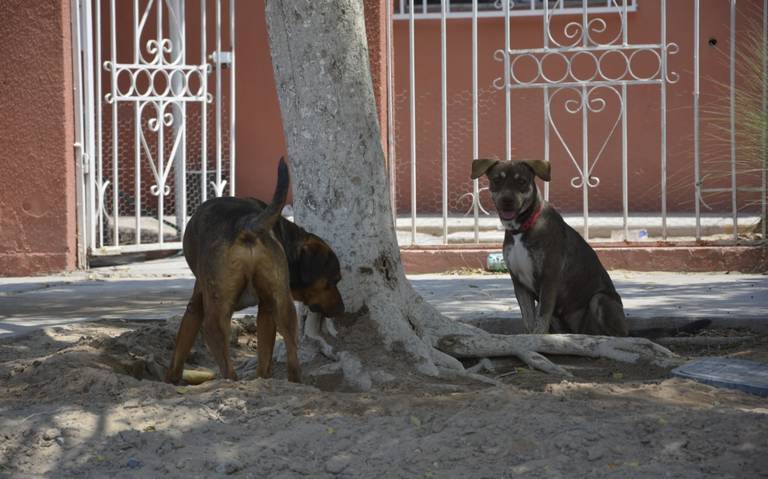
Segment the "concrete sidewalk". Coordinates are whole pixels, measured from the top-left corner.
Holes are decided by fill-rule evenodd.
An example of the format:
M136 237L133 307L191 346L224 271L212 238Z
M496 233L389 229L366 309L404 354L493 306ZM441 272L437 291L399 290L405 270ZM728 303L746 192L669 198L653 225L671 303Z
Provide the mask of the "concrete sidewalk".
M55 276L26 278L0 278L0 337L28 332L41 327L101 319L163 319L182 314L193 285L192 276L181 257ZM749 327L768 330L768 275L708 273L643 273L612 270L611 275L622 297L632 328L649 327L700 318L711 318L717 326ZM509 276L505 275L450 275L433 274L409 276L417 290L447 316L501 332L519 331L520 317ZM238 314L254 314L253 308Z

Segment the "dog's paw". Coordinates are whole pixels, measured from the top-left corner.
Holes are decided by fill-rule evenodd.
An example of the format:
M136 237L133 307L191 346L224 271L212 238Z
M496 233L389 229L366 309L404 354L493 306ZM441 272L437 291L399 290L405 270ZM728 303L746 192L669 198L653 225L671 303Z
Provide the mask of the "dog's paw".
M171 384L178 385L182 379L183 369L175 368L172 366L166 370L164 378L164 382Z
M333 318L323 318L322 322L321 331L325 334L333 338L337 338L338 332L335 325Z

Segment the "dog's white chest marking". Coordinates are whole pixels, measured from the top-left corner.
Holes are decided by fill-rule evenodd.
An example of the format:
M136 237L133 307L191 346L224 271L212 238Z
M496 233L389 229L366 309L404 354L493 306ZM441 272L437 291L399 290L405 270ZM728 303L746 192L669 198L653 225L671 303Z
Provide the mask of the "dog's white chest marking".
M522 234L514 235L514 243L505 245L504 252L504 258L509 270L516 280L520 282L530 290L535 291L533 276L533 263L529 252L523 243L521 239Z

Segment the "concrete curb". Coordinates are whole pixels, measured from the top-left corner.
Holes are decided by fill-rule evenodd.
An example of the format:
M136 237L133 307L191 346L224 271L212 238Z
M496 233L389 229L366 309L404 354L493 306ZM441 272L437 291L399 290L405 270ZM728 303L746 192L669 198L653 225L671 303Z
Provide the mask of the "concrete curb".
M768 246L693 246L687 245L671 246L641 245L622 245L602 245L593 247L607 270L618 269L636 271L701 272L727 271L763 274L768 273ZM401 257L406 273L411 274L439 273L467 268L472 269L484 269L488 253L501 252L501 244L465 247L443 246L433 247L401 248Z

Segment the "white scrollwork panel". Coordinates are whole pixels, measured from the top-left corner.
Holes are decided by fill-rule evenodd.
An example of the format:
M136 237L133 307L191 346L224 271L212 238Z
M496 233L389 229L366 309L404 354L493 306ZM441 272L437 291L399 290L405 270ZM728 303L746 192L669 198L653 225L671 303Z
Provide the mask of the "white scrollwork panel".
M549 94L545 105L549 124L578 173L571 181L573 188L593 188L599 185L599 180L592 172L626 113L620 89L629 85L646 84L671 84L679 81L679 74L666 68L669 57L678 53L679 47L676 43L634 44L629 43L627 11L624 0L611 0L609 5L615 8L609 19L604 16L590 16L589 8L581 8L581 19L559 24L563 30L555 32L555 16L564 6L563 0L547 4L543 21L546 40L544 47L531 49L500 49L494 52L494 59L503 64L508 58L509 72L509 84L505 84L505 74L493 80L494 87L500 90L511 89L548 88ZM555 120L558 116L552 114L556 105L572 115L587 110L587 115L605 114L608 101L615 98L618 102L616 118L609 121L611 126L594 157L578 159ZM576 94L576 98L566 99L560 104L555 103L566 93ZM586 119L581 128L589 129Z
M183 31L183 22L180 13L175 10L174 3L166 0L149 0L140 12L135 25L137 39L140 44L144 37L150 35L147 28L151 20L155 20L155 31L151 33L161 38L150 38L144 42L145 49L138 49L138 59L140 64L147 65L179 65L183 63L183 45L173 45L172 39L163 37L164 18L167 18L167 26L169 30Z
M662 65L665 60L664 56L676 54L679 49L677 44L670 43L664 49L662 45L644 45L630 46L564 49L511 50L507 53L510 58L510 83L509 88L554 87L607 84L619 85L624 82L629 84L648 83L676 83L679 79L677 72L669 72L666 78L662 78ZM493 80L493 85L498 89L504 89L504 77L500 76ZM504 50L497 50L494 54L494 59L503 63L505 54Z
M470 198L470 205L464 216L471 214L476 204L482 213L486 215L490 215L489 211L485 209L480 201L479 195L484 191L489 191L489 187L483 187L478 189L477 195L475 195L474 191L465 193L459 197L460 201L466 198Z
M609 142L620 123L624 107L621 95L617 88L606 86L588 88L585 93L581 88L562 88L557 90L549 97L549 101L546 106L548 110L551 128L578 173L571 179L570 183L573 188L589 187L594 188L600 184L600 178L593 175L593 171L603 154ZM588 169L584 169L577 159L572 147L564 136L554 119L552 114L553 106L567 93L573 94L576 98L565 98L562 102L563 110L570 114L575 115L581 113L586 109L587 115L595 115L603 113L608 114L607 107L611 99L615 97L617 101L616 116L612 121L611 126L607 134L600 144L600 148L594 156L587 159Z
M166 197L171 190L167 182L171 170L174 165L174 158L182 158L177 155L184 135L184 128L174 128L176 119L184 120L183 111L180 104L171 102L165 102L147 101L138 105L140 118L150 117L141 122L139 133L144 158L149 166L155 183L149 186L152 195L157 196L161 194ZM162 142L158 142L155 155L150 145L151 140L147 136L148 132L155 136L160 138L161 128L163 131ZM170 153L166 155L164 148L167 143L171 145ZM148 107L152 108L145 116L144 111Z

